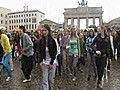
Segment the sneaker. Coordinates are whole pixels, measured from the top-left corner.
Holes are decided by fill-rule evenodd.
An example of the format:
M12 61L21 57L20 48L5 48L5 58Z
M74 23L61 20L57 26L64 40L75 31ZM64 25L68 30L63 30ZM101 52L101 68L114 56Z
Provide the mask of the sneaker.
M11 77L7 77L6 81L10 81L12 78Z
M11 69L12 72L14 69Z
M103 85L102 84L98 84L97 87L101 89L103 88Z
M31 74L30 77L31 79Z
M76 81L76 77L75 77L71 80Z
M108 78L107 74L106 76L105 74L104 79L107 80Z
M70 73L70 76L72 76L72 73Z
M32 80L30 79L27 79L23 80L23 83L30 82Z
M109 68L107 71L108 72L110 72Z

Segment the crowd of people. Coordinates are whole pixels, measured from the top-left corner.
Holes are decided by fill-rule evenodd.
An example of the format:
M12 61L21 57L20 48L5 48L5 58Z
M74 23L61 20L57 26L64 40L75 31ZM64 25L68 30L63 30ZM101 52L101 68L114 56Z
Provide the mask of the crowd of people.
M97 87L99 88L103 88L103 77L107 79L107 73L110 72L111 61L113 60L117 60L117 56L118 58L120 54L119 47L120 49L120 34L119 29L117 30L109 30L107 29L103 26L99 26L97 27L97 31L93 28L83 30L79 30L75 25L71 26L70 30L66 28L62 31L54 30L53 32L47 23L41 29L40 31L36 31L26 32L26 30L24 26L20 26L18 30L13 33L5 33L3 29L1 27L0 30L0 76L2 79L1 72L3 68L6 70L8 77L7 75L6 81L10 81L12 78L12 72L14 69L14 65L13 60L17 60L21 61L21 69L23 73L25 78L22 83L30 82L31 80L31 73L34 66L39 65L42 69L42 75L43 81L42 82L43 90L53 90L54 86L54 79L57 74L61 76L62 76L65 71L69 72L67 74L71 75L73 81L77 81L77 70L80 70L83 74L83 67L85 67L87 61L87 67L88 75L87 80L90 81L92 76L93 77L97 79Z

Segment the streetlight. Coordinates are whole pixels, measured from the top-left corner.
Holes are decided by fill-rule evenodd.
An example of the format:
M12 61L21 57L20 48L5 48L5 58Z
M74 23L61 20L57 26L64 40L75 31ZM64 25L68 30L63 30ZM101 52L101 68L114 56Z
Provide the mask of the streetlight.
M25 27L27 30L27 19L26 15L28 14L26 14L28 11L28 7L25 3L25 6L23 6L25 15L24 14L25 18Z

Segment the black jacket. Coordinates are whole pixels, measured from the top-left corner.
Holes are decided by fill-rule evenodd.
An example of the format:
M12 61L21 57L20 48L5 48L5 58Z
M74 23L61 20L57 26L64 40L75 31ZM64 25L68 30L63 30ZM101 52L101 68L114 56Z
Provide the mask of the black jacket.
M57 51L57 47L55 41L52 37L48 37L48 47L49 53L51 60L50 64L52 65L56 57ZM39 51L38 51L40 54L40 62L44 61L43 60L43 59L46 60L46 50L45 52L46 48L46 42L45 37L43 37L40 39L39 46Z
M101 56L102 56L106 55L109 59L110 57L110 41L109 37L105 34L105 38L101 38L101 36L102 35L98 34L95 39L94 39L92 44L91 45L91 46L95 52L97 50L101 52ZM95 48L92 47L96 46L95 47Z

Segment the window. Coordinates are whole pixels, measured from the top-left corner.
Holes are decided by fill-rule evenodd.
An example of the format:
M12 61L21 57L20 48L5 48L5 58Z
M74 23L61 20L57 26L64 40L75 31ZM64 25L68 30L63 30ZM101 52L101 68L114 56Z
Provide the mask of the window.
M15 23L16 23L15 19L14 22Z
M8 17L11 18L11 16Z
M26 22L28 22L28 19L26 19Z
M3 17L3 14L1 14L1 17Z
M1 24L3 24L3 20L1 20Z
M32 29L34 29L34 25L32 23Z
M13 25L13 21L12 19L12 23Z
M20 20L19 18L19 22L20 24Z
M11 30L11 26L9 26L10 31Z
M5 18L7 18L7 15L5 15Z
M7 24L7 21L5 21L5 24Z
M18 23L18 20L16 20L16 23Z
M32 18L32 23L36 23L36 18Z
M24 18L24 23L26 21Z
M31 14L28 15L31 16Z
M12 17L13 19L13 16Z
M12 25L12 31L14 27Z
M9 24L11 24L11 20L9 20Z
M26 29L28 29L28 25L26 25Z
M34 14L31 15L34 16Z
M29 24L29 29L31 29L31 24Z
M35 15L36 17L36 12Z
M28 17L28 14L25 15Z
M34 27L35 27L36 30L36 23Z
M19 16L20 18L20 15Z
M29 18L29 22L31 22L31 18Z
M21 23L23 23L23 19L21 19Z
M23 15L20 16L23 17Z
M16 17L14 14L14 19Z

